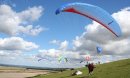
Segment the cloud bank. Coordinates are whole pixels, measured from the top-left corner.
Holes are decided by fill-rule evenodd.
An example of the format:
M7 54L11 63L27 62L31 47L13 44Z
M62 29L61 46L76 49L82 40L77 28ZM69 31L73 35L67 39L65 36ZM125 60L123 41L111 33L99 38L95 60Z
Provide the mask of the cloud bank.
M33 22L39 19L43 12L43 8L40 6L37 7L37 6L32 7L27 9L20 12L17 12L13 10L10 6L6 5L2 4L4 5L0 5L0 23L1 21L0 26L0 33L3 33L9 35L14 35L25 34L34 36L38 34L42 31L45 30L41 27L40 26L40 25L35 26L31 25L31 22Z

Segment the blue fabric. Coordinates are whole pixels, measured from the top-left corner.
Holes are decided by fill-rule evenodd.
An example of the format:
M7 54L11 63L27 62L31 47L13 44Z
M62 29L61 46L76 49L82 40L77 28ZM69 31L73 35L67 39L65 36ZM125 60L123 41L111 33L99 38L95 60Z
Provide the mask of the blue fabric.
M98 46L95 48L97 49L97 53L100 54L102 52L102 48Z
M116 21L108 12L101 8L100 7L89 4L84 3L80 3L76 2L77 3L70 3L62 6L56 10L56 14L59 14L61 12L65 12L65 10L72 8L78 12L82 13L79 15L88 16L89 16L89 18L99 23L108 29L114 34L118 37L121 36L122 33L119 25ZM72 12L75 13L77 12Z

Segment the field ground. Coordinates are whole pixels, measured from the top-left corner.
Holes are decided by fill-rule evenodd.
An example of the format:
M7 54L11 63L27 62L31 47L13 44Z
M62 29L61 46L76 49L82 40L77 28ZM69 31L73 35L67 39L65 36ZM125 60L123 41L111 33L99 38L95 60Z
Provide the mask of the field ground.
M108 63L104 64L96 65L96 67L93 74L89 76L88 73L88 71L86 67L80 68L73 70L68 70L61 72L55 72L47 70L43 70L29 69L24 68L12 67L8 67L0 66L0 78L130 78L130 59L125 59L127 60L122 60ZM77 71L75 70L79 70L83 72L83 74L81 75L75 76L71 76L73 72Z
M28 69L22 68L12 67L8 67L0 66L0 78L23 78L35 76L41 74L47 74L50 72L46 70L40 70Z
M81 68L73 70L68 70L63 72L53 73L46 75L38 75L31 78L130 78L130 59L125 59L127 60L122 60L114 62L104 64L96 65L96 67L92 76L91 74L89 77L87 68L83 67L85 68ZM83 74L81 75L75 76L71 76L71 75L74 71L78 70L79 70L83 72Z

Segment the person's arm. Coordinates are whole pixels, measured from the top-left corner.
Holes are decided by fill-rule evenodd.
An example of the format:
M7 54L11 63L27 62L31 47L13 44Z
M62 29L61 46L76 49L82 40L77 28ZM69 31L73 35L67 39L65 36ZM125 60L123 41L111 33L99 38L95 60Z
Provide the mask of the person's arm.
M93 65L94 68L97 68L95 67L97 66Z

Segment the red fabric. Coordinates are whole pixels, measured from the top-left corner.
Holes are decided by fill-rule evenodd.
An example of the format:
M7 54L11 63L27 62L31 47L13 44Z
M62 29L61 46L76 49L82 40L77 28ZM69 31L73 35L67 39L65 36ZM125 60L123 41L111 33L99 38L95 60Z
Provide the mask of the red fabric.
M118 36L114 31L109 28L109 24L107 27L104 23L101 22L97 19L93 17L86 14L84 14L80 12L79 12L73 8L70 8L63 11L70 12L71 12L75 13L80 14L89 18L99 23L110 31L118 37Z

